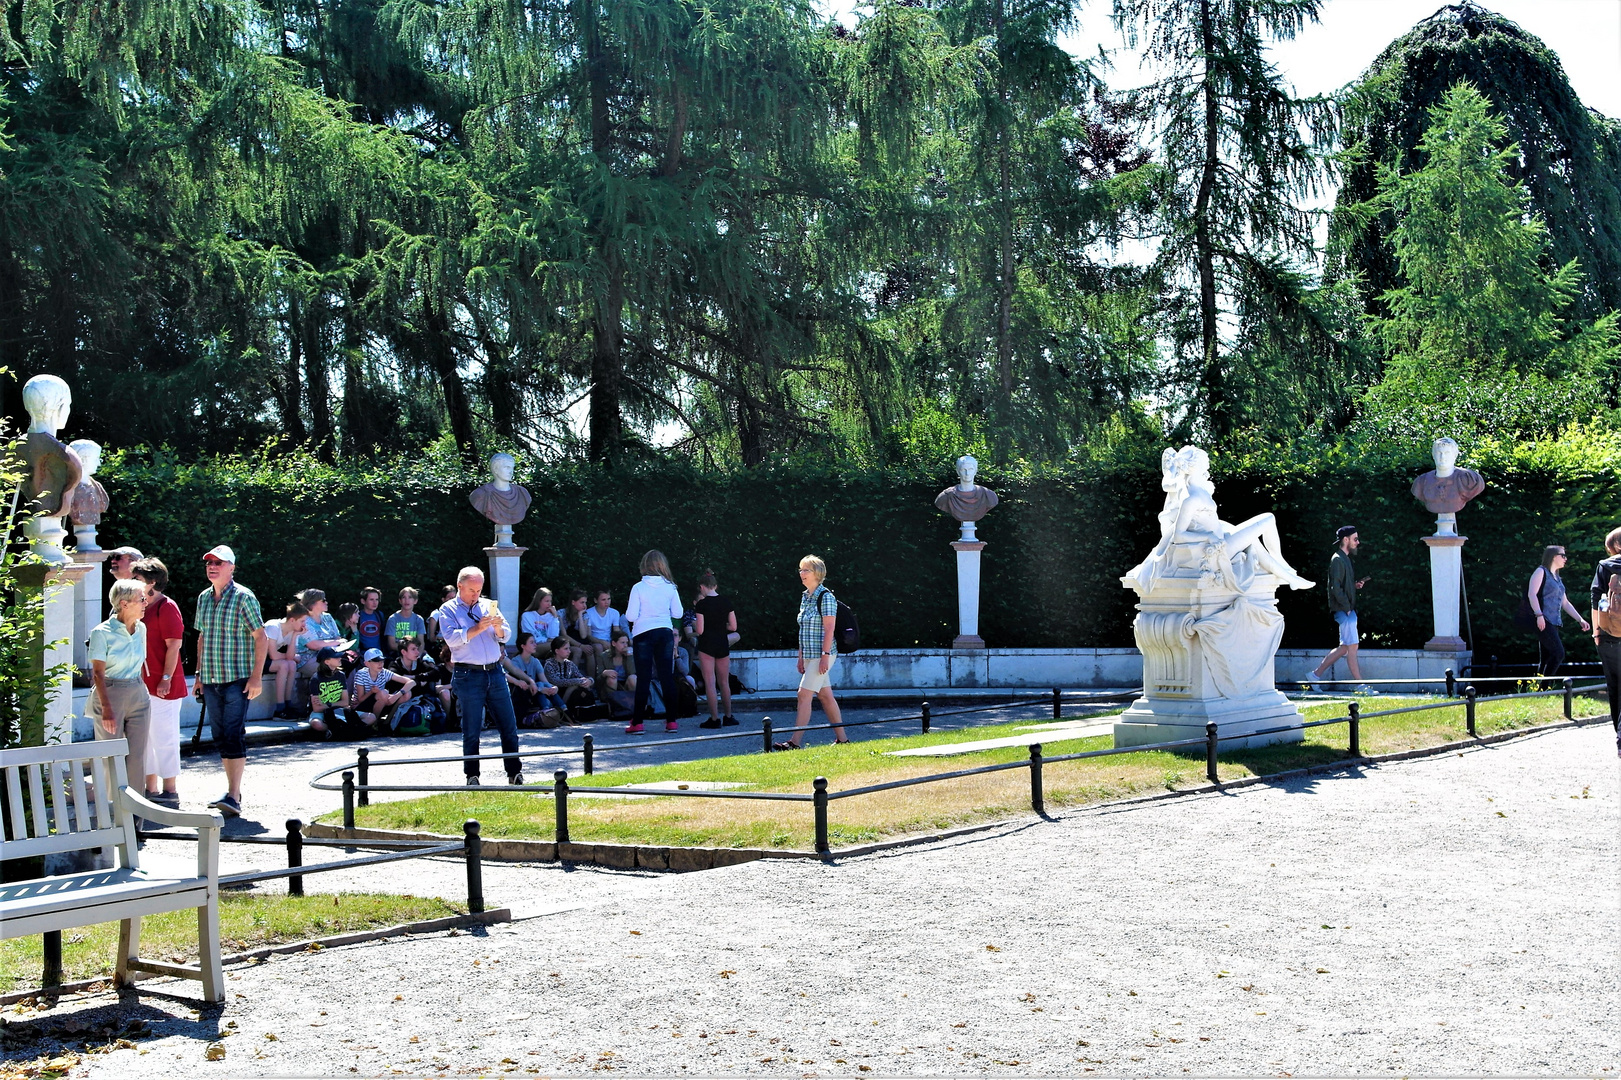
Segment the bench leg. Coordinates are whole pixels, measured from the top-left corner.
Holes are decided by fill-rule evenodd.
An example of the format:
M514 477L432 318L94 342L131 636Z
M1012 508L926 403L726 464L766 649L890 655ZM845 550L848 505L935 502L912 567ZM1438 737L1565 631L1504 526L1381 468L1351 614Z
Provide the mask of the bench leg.
M136 917L122 920L120 928L115 976L115 985L132 985L133 981L129 963L138 958L140 938L141 918Z
M200 951L199 955L204 997L211 1002L223 1002L225 998L219 927L218 897L211 895L207 903L197 909Z

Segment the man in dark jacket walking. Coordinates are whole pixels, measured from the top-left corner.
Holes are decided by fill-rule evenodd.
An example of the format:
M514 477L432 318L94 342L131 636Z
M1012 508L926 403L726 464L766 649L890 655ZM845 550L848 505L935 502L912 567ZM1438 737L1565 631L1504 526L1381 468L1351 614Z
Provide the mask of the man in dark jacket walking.
M1612 580L1621 574L1621 527L1607 534L1605 545L1609 557L1598 563L1591 586L1592 631L1603 671L1612 723L1617 729L1617 751L1621 756L1621 611L1615 610L1610 601Z
M1346 525L1337 530L1335 551L1331 559L1328 577L1328 595L1330 608L1338 628L1338 644L1319 664L1307 678L1308 683L1316 687L1342 656L1346 659L1352 680L1360 684L1362 679L1358 659L1359 635L1356 607L1356 592L1362 589L1368 578L1356 579L1352 559L1360 543L1356 526ZM1355 692L1369 692L1370 688L1365 685L1356 685Z

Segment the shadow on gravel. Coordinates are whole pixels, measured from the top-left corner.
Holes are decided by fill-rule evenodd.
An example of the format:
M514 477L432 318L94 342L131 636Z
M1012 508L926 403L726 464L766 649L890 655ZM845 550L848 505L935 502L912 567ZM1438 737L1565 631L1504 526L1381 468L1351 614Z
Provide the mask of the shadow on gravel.
M13 1061L52 1056L63 1053L96 1054L135 1045L147 1040L179 1036L205 1044L219 1041L225 1033L236 1033L224 1026L226 1006L206 1004L194 997L137 987L119 989L116 1000L76 1008L70 1004L56 1010L39 1013L24 1020L7 1020L3 1026L4 1048L0 1061Z

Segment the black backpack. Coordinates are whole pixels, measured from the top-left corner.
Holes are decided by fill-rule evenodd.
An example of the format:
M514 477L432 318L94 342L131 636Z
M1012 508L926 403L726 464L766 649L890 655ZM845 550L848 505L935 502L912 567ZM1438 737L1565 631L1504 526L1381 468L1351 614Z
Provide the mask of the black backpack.
M855 653L860 647L860 630L856 615L848 605L836 598L835 632L835 648L839 654Z

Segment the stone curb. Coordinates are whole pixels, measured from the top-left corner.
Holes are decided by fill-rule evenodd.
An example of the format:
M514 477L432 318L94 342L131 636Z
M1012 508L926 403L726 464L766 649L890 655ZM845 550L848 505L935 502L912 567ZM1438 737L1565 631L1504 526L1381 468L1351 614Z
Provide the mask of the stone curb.
M638 846L618 844L587 844L518 840L483 840L483 857L497 861L585 863L611 868L693 872L765 859L806 859L836 861L958 838L1003 827L1025 820L1021 818L983 823L956 829L831 851L825 854L799 850L734 849ZM1601 715L1521 729L1436 746L1351 759L1287 771L1068 808L1059 812L1068 813L1142 804L1366 767L1370 765L1446 754L1541 733L1592 724L1609 719ZM357 828L352 831L315 822L304 829L307 836L357 840L416 840L440 843L454 842L463 838L446 835Z
M510 922L512 918L510 908L501 908L478 914L463 915L396 925L391 927L273 945L221 957L223 965L236 965L280 954L316 951L410 934L436 932L445 930ZM109 976L63 984L49 989L11 991L0 995L0 1007L42 995L54 997L113 988L113 981ZM133 981L145 981L170 976L147 972L134 972Z

